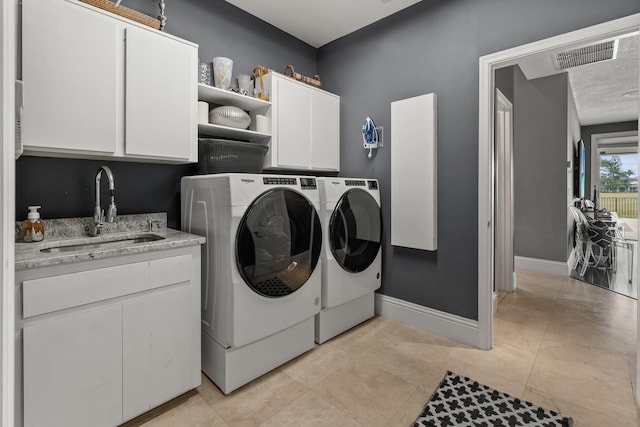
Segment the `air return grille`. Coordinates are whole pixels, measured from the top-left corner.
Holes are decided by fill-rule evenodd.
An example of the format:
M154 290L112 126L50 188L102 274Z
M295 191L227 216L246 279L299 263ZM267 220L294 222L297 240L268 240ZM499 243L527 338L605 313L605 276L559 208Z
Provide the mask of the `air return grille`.
M556 64L558 69L561 70L574 67L608 60L615 59L617 53L618 43L618 39L579 48L559 53L556 56Z

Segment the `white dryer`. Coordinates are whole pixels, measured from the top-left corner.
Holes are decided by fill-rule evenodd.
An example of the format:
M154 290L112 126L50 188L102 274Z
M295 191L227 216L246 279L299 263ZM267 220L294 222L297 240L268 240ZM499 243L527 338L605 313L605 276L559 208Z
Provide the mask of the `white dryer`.
M321 343L374 316L374 292L381 286L381 264L382 252L381 248L382 226L378 181L374 179L332 178L319 178L318 183L320 191L321 213L324 241L321 259L322 271L322 311L316 315L316 325L315 336L316 342Z
M221 174L184 177L181 182L182 230L208 237L202 249L202 369L226 394L314 347L314 315L320 311L321 273L318 264L322 243L321 223L317 212L319 208L319 193L315 177L244 174Z

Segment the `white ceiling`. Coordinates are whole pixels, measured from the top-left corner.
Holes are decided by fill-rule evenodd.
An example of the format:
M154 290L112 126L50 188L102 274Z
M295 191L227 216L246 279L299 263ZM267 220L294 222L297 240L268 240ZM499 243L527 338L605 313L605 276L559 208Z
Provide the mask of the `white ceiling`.
M557 70L553 59L557 51L553 51L529 57L518 63L523 72L528 79L533 79L563 72L568 72L581 126L638 120L639 106L639 99L637 94L640 78L640 50L638 33L619 38L618 50L616 59L579 66L562 71ZM635 91L635 96L624 95Z
M586 125L629 121L638 119L639 105L638 91L640 79L639 75L640 63L638 36L620 39L617 59L578 67L568 71L582 126ZM633 91L636 96L631 96Z
M639 82L639 54L638 33L620 39L617 59L571 68L565 71L560 71L555 68L554 56L559 50L528 57L518 63L529 80L562 72L568 72L576 103L581 125L589 125L637 120L639 109L639 98L623 94L638 90ZM422 0L322 0L318 1L302 0L225 0L229 3L267 22L316 48L322 46L414 4Z
M397 12L422 0L270 0L225 0L229 3L263 20L312 46L317 48Z

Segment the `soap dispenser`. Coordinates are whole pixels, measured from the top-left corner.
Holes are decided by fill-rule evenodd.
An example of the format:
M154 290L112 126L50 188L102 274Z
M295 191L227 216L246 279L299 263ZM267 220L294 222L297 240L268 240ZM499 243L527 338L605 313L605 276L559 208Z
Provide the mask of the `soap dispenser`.
M23 238L25 242L38 242L44 240L44 223L40 218L40 214L37 210L41 208L41 206L29 206L28 208L29 210L27 218L23 224Z

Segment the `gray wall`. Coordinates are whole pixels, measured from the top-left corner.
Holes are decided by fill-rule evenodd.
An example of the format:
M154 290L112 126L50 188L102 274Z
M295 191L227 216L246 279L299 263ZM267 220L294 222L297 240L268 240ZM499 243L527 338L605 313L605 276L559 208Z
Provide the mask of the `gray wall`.
M500 90L505 97L513 104L514 100L514 75L516 66L511 66L498 69L494 72L495 87Z
M187 0L173 1L167 0L166 5L167 26L164 31L199 44L199 57L202 62L211 62L214 56L226 56L234 60L233 72L234 76L241 73L250 74L256 65L262 65L282 72L287 64L293 64L297 72L307 75L317 74L317 50L303 42L260 20L223 0ZM125 0L122 4L151 16L159 14L158 1L142 0Z
M116 196L119 213L167 212L169 227L180 228L180 205L179 190L181 177L196 173L193 165L169 165L47 158L22 156L16 163L16 218L20 220L26 217L27 205L42 205L42 218L54 218L91 216L94 202L93 181L98 167L103 164L110 166L114 173L116 182ZM254 66L258 64L281 70L287 64L292 63L302 73L312 75L317 72L317 50L248 14L222 0L182 0L178 2L167 1L167 32L199 44L199 56L203 62L211 62L214 56L230 56L234 61L234 75L251 72ZM124 5L152 16L158 15L157 2L146 0L125 0Z
M585 195L587 199L593 199L593 187L594 183L592 183L591 178L591 137L595 134L619 132L638 130L638 121L630 121L628 122L624 122L596 125L585 126L581 127L581 137L584 142L586 150L586 170Z
M563 262L567 260L567 195L567 104L568 80L566 73L528 81L517 66L514 78L514 139L513 148L514 170L514 255L519 256Z
M496 0L429 0L420 3L319 49L319 73L327 89L342 95L341 132L341 175L380 178L385 230L382 293L468 318L477 319L477 314L478 96L478 57L484 55L631 14L640 12L638 0L562 0L518 1ZM390 128L390 102L431 92L438 94L438 223L439 250L431 252L391 247L389 238L390 206ZM368 159L361 145L360 129L367 114L385 128L386 147L379 150L374 159ZM415 197L421 197L417 187Z
M515 210L514 255L565 262L572 248L573 224L567 210L573 199L573 160L575 147L580 138L580 126L573 94L566 74L528 81L517 65L495 70L495 85L514 104L514 164ZM540 164L545 165L542 174ZM542 193L545 201L540 201ZM541 224L541 218L545 218L545 222Z

